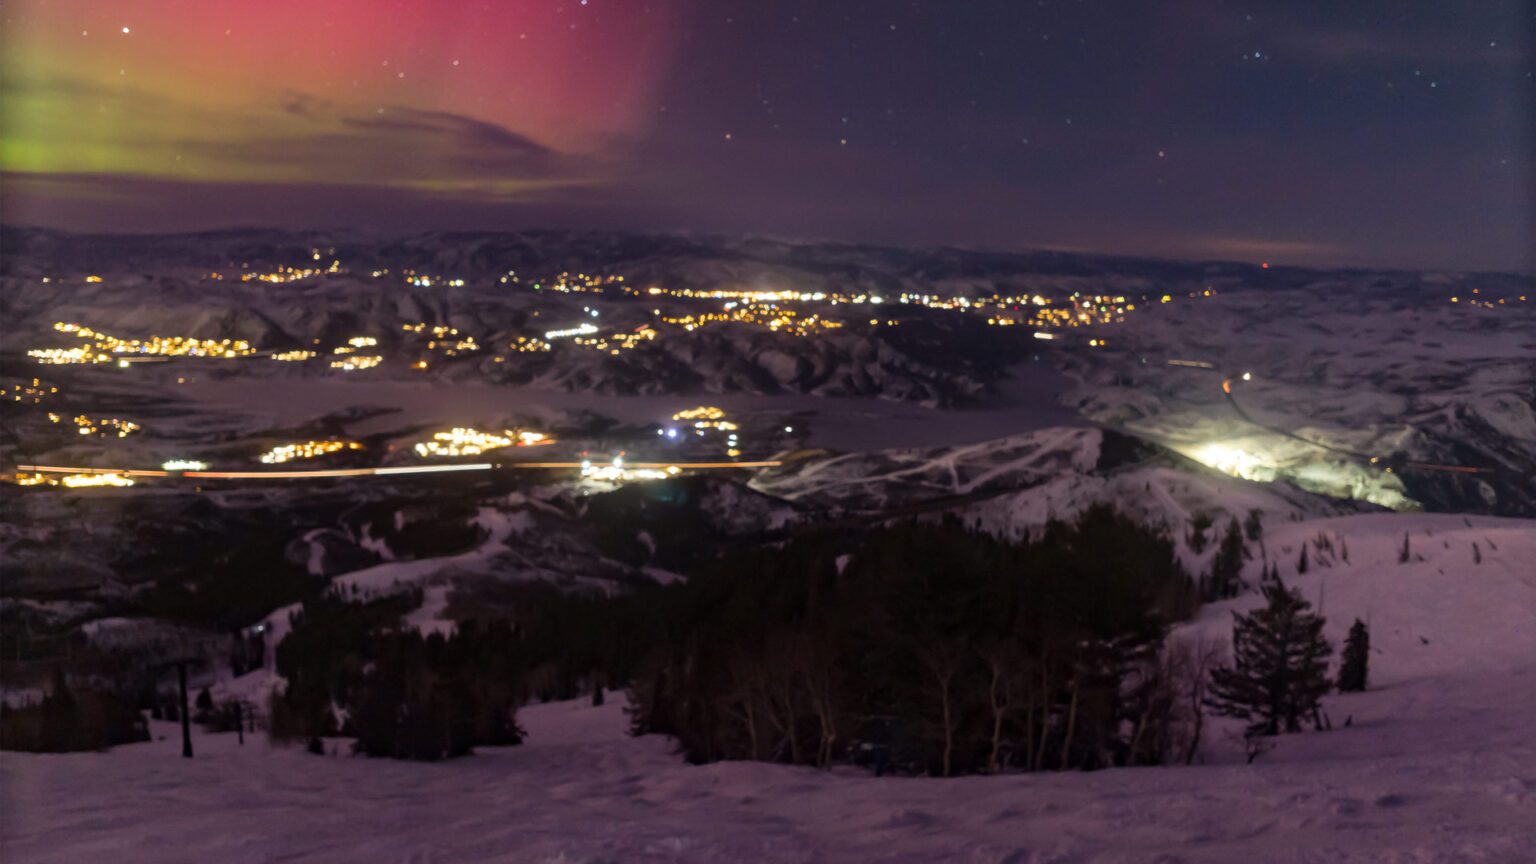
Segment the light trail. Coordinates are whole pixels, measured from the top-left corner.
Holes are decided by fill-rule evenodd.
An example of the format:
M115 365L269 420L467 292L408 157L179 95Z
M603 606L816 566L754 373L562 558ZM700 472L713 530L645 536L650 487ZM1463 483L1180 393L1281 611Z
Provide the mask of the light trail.
M704 462L692 463L666 462L636 462L624 460L620 467L626 468L663 470L676 467L680 470L689 470L700 469L705 470L739 468L754 468L777 467L783 465L781 461ZM496 467L513 468L567 469L580 469L586 467L600 467L611 463L600 460L589 460L585 462L521 462L501 464Z
M183 477L197 479L265 480L270 479L318 479L375 476L391 476L493 470L545 469L552 470L579 470L597 463L590 461L545 462L479 463L344 469L320 469L293 471L178 471L33 465L16 465L17 470L24 473L101 474L117 474L129 477ZM669 462L625 462L623 467L639 469L718 470L778 467L783 463L775 460L759 461L675 463Z
M303 471L232 471L226 472L192 471L180 472L180 476L204 479L293 479L399 475L403 474L436 473L488 470L496 466L490 463L474 463L433 466L413 466L385 468L331 469L318 469Z
M21 472L42 473L57 473L74 474L78 473L101 474L119 474L132 477L165 477L170 476L170 472L159 470L77 467L46 466L38 465L23 465L17 464L16 469Z

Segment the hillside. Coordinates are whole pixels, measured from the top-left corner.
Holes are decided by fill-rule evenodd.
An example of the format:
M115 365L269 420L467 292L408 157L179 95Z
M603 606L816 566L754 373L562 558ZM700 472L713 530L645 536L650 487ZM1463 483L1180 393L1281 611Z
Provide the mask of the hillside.
M831 774L749 762L687 767L660 738L627 738L618 700L596 709L579 702L532 706L519 715L530 735L525 747L487 750L450 766L311 756L295 750L273 750L259 737L239 748L231 735L198 737L199 759L179 760L173 726L158 726L158 740L105 753L60 756L0 755L8 817L0 848L9 862L74 862L103 853L168 861L305 859L400 860L571 862L891 861L1516 862L1536 855L1529 813L1536 796L1536 746L1529 735L1536 688L1520 685L1536 674L1536 582L1526 565L1536 554L1536 525L1518 520L1369 514L1285 524L1268 530L1265 547L1284 560L1320 533L1348 546L1350 562L1328 557L1292 582L1325 607L1335 643L1356 615L1373 623L1372 690L1327 698L1333 731L1282 737L1276 750L1247 767L1222 730L1212 731L1201 764L1191 767L1118 769L1082 774L919 779L875 778L851 768ZM1183 635L1219 637L1228 629L1227 609L1252 605L1246 597L1207 608ZM1414 559L1396 561L1406 530Z

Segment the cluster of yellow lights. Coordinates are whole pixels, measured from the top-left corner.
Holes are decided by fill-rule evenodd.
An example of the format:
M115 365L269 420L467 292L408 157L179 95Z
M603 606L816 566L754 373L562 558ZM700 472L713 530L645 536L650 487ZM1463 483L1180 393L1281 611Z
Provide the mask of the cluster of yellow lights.
M419 334L426 333L435 338L441 339L450 336L457 336L459 332L457 328L444 325L437 325L429 327L425 322L402 325L402 331Z
M363 446L355 442L332 440L322 440L283 445L273 448L260 456L259 461L264 464L280 464L295 460L308 459L346 450L362 450Z
M1463 304L1463 299L1458 295L1449 298L1451 303L1490 309L1494 309L1500 305L1505 305L1508 298L1501 297L1491 300L1481 297L1480 288L1472 288L1471 293L1479 296L1475 298L1467 298ZM1527 302L1527 295L1522 294L1515 298L1518 302Z
M675 421L710 420L720 420L726 416L723 409L711 406L702 406L683 410L673 414L671 418Z
M552 349L552 344L544 339L535 337L519 336L516 340L509 344L509 348L520 353L528 353L547 352Z
M99 332L82 325L66 322L56 322L53 330L90 341L92 346L68 349L44 349L29 351L28 355L44 363L62 364L111 362L118 355L129 354L168 357L209 357L232 358L253 354L254 350L247 341L227 339L220 340L153 336L146 340L124 339Z
M799 336L807 336L824 329L836 329L843 326L842 322L822 317L816 314L802 315L792 310L781 309L773 304L761 305L741 305L728 302L726 311L715 313L688 314L677 316L657 315L660 322L681 327L690 332L710 324L727 323L740 323L763 327L774 332L784 332Z
M953 297L907 292L888 298L878 294L783 290L675 289L653 286L643 292L649 295L691 299L727 300L726 315L711 314L661 319L691 329L702 324L733 320L761 323L765 313L753 307L767 306L771 313L767 317L770 322L776 317L788 318L790 314L778 312L775 304L813 302L834 305L888 304L915 305L933 309L973 312L993 311L987 323L997 326L1025 325L1065 327L1118 322L1136 306L1123 295L1086 295L1076 292L1059 304L1039 294L1002 295L974 298L962 296ZM871 319L871 325L897 326L891 319ZM788 326L790 321L780 320L773 330ZM1209 289L1202 296L1215 296ZM823 326L838 326L834 321Z
M84 415L77 415L71 420L77 428L77 433L83 436L96 435L123 438L140 429L140 425L127 420L116 418L108 418L94 419ZM51 411L48 415L49 420L54 423L64 423L64 417Z
M329 266L322 269L315 267L300 267L280 266L269 272L249 272L241 274L241 281L245 282L256 281L277 284L290 283L325 274L335 274L344 272L339 260L332 260ZM321 260L321 254L317 251L312 251L312 260L317 262Z
M432 439L418 443L413 447L419 455L447 457L476 455L492 450L513 446L535 446L552 442L546 434L531 431L505 430L501 433L483 432L469 427L456 427L444 432L435 433Z
M382 356L374 355L354 355L330 361L330 368L343 370L348 372L365 370L377 367L383 362Z
M406 284L416 287L463 287L466 283L463 278L447 277L432 274L422 273L413 269L408 268L401 273ZM379 278L390 273L387 269L372 272L373 278Z
M582 478L595 481L615 483L639 480L650 480L663 479L680 473L678 466L669 466L664 469L656 468L630 468L624 466L622 458L615 458L610 464L594 464L589 461L583 461L580 471Z
M110 354L99 353L87 348L73 348L69 349L55 348L47 349L33 349L28 351L27 355L42 364L49 365L59 365L110 362L114 359Z
M308 350L292 350L271 354L271 359L284 362L299 362L309 360L317 356L316 352Z
M550 290L562 293L603 293L607 287L617 286L629 293L628 286L623 285L624 277L616 275L590 275L583 273L572 274L568 272L561 272L550 283L540 282L531 285L536 290ZM505 276L499 280L504 284L518 281L515 272L510 272Z
M689 299L730 300L751 303L804 302L818 302L830 300L835 303L840 295L829 295L824 292L803 292L787 290L745 290L723 289L700 290L686 289L672 289L652 286L644 292L651 296L664 296ZM876 297L873 302L883 302L881 298ZM853 298L849 297L845 302L851 302ZM866 295L857 295L862 298Z
M456 356L461 353L467 353L479 351L481 347L471 335L462 339L454 340L430 340L427 344L427 349L441 351L448 357Z
M135 485L133 479L122 474L113 472L100 472L102 473L72 474L55 477L50 477L40 473L17 473L16 483L23 486L60 485L69 488L96 487L110 486L115 487L127 487Z
M59 389L55 386L45 385L37 378L33 378L30 384L19 383L11 385L8 390L0 390L0 397L7 395L11 396L13 402L29 402L33 404L40 404L42 400L57 394Z
M673 413L672 419L679 422L690 423L696 436L703 437L712 432L724 432L726 439L726 454L734 459L742 454L739 448L738 424L724 419L726 414L723 409L712 406L701 406ZM658 434L676 438L677 429L658 429ZM786 431L791 431L790 427L786 427Z
M578 337L573 340L574 344L615 355L619 354L624 350L629 350L656 338L657 332L651 327L643 325L633 331L616 333L609 335L586 338Z

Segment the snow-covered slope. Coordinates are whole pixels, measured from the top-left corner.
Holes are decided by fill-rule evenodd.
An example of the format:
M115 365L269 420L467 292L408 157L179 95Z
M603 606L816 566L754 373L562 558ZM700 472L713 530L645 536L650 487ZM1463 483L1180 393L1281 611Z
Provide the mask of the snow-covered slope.
M1254 510L1267 522L1326 516L1372 509L1370 505L1332 499L1303 491L1285 482L1256 483L1225 475L1156 445L1107 430L1089 427L1051 428L976 444L953 447L887 450L809 457L757 473L751 487L798 503L830 509L879 515L954 514L973 527L1016 541L1054 519L1065 521L1092 504L1109 504L1144 523L1165 527L1176 540L1185 541L1190 525L1203 517L1219 532L1232 517L1244 521ZM1192 565L1198 567L1202 556L1186 549Z
M1518 862L1536 859L1536 747L1531 719L1536 709L1536 522L1398 514L1366 514L1273 525L1266 530L1265 549L1282 562L1281 574L1324 608L1336 643L1355 616L1372 623L1371 691L1327 698L1334 730L1285 737L1255 765L1244 765L1220 726L1211 732L1203 765L1076 774L917 779L744 763L687 766L658 738L628 739L619 698L600 708L558 702L522 711L528 744L434 765L312 755L251 740L241 749L230 735L197 737L198 759L181 760L174 726L156 726L157 741L97 754L51 756L0 753L0 852L7 862L73 862L103 858L166 861L742 862L943 861L980 862ZM1251 595L1207 609L1180 637L1220 637L1229 627L1228 609L1253 605ZM1293 573L1301 542L1314 543L1307 574ZM1398 563L1404 531L1409 537L1410 561Z

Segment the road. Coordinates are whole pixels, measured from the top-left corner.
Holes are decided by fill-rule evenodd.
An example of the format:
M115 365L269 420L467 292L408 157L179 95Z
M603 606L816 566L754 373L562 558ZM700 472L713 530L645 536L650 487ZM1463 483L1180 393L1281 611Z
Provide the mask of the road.
M17 465L16 470L23 473L90 474L115 474L125 477L260 480L297 479L324 479L373 476L390 476L496 470L580 470L609 463L585 461L550 461L544 462L469 463L344 469L241 471L169 471L157 469L38 465ZM674 468L680 471L745 469L776 467L783 463L775 460L757 461L693 462L624 462L622 468L641 470L668 470Z

